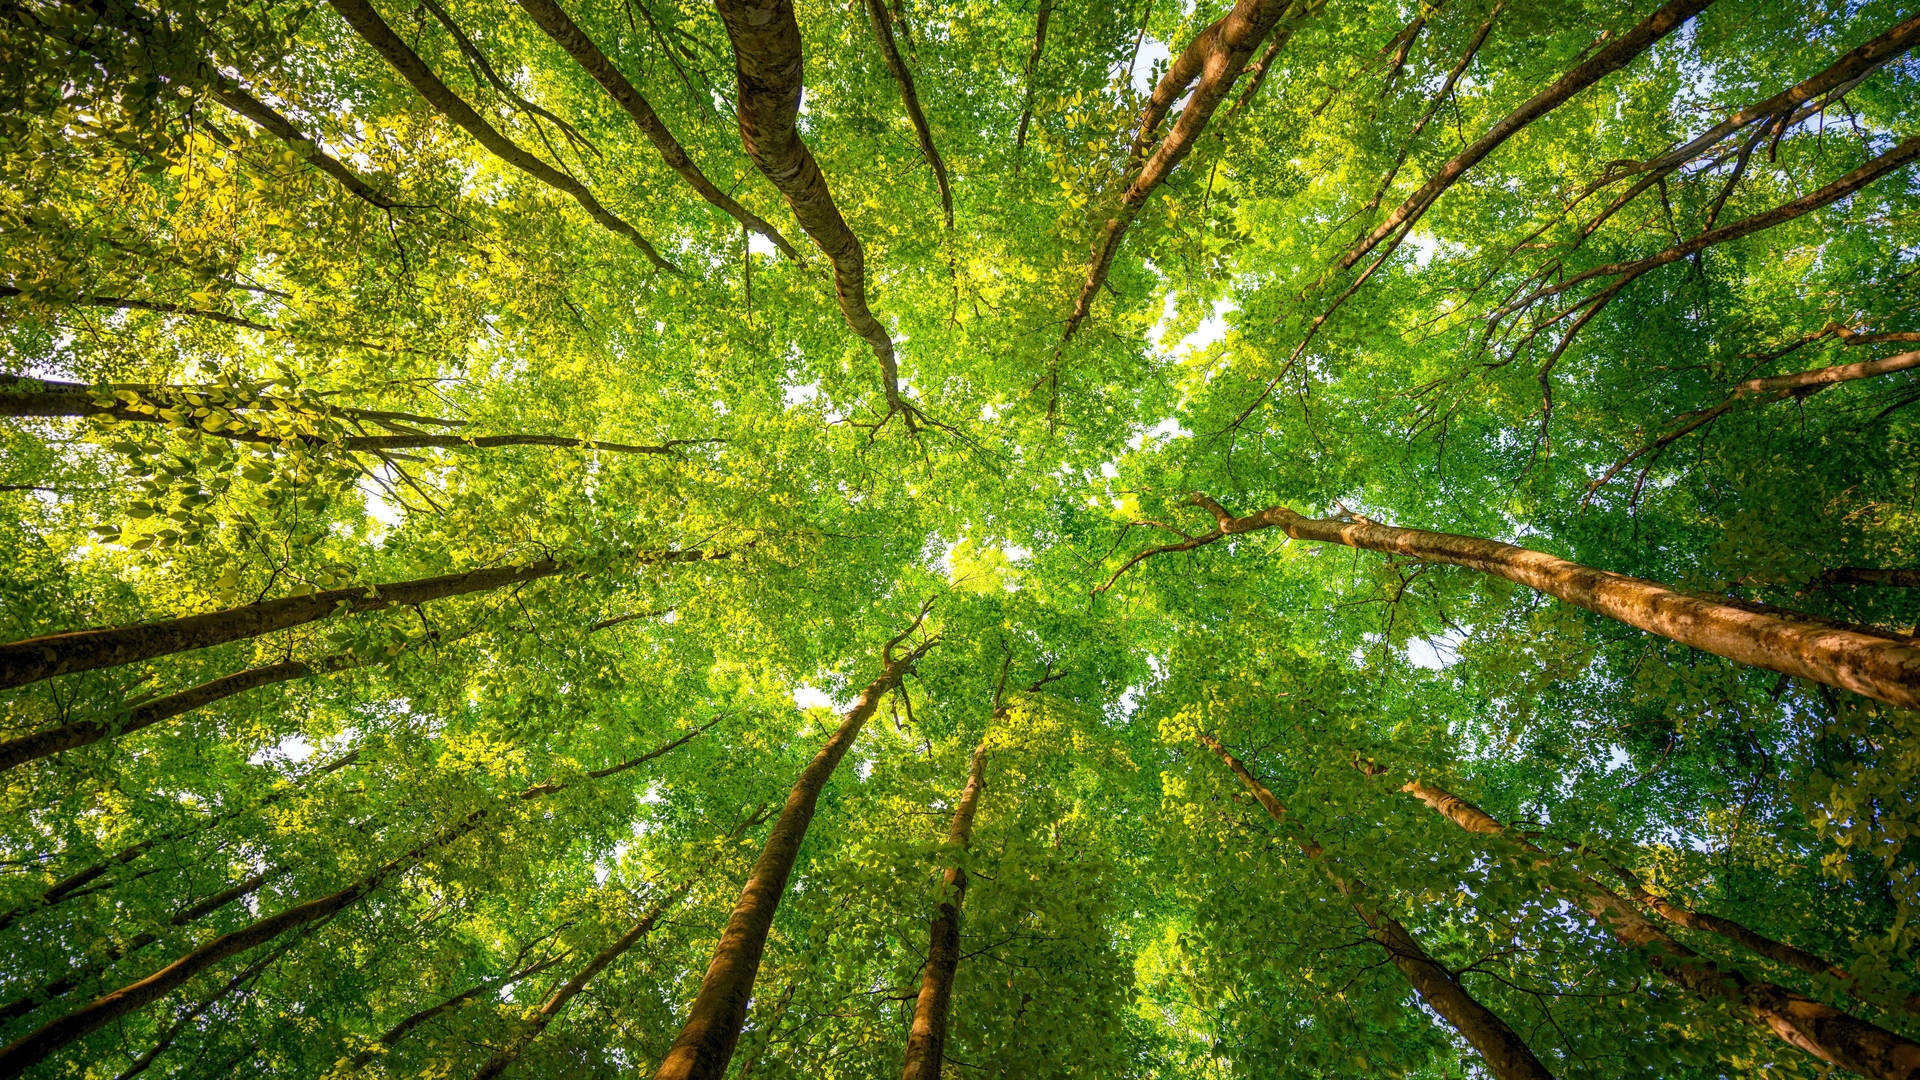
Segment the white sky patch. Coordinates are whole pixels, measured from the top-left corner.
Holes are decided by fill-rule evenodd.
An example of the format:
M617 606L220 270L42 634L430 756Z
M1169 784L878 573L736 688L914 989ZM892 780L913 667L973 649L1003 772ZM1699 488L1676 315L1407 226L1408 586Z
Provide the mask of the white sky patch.
M1142 42L1132 64L1131 82L1134 93L1141 96L1149 95L1160 77L1157 68L1165 64L1171 57L1170 48L1165 44L1148 35Z
M816 401L820 395L820 382L816 381L802 385L796 385L790 384L783 386L783 399L786 406L790 408L806 405Z
M832 697L823 691L808 685L803 684L794 688L793 697L796 706L801 709L822 708L835 708L835 703Z
M370 477L363 477L356 486L362 495L367 516L380 525L375 540L376 544L382 541L384 533L398 527L404 519L404 509L388 498L385 490ZM391 484L396 480L391 466L382 465L376 473L382 481Z
M1456 630L1450 629L1429 638L1415 638L1408 641L1405 652L1408 660L1413 666L1429 670L1442 670L1458 662L1461 658L1458 648L1465 638L1464 634Z
M1130 449L1139 450L1149 441L1167 441L1191 436L1193 432L1183 427L1175 418L1166 418L1132 437L1129 441Z
M1438 252L1440 247L1439 241L1432 233L1420 230L1409 235L1404 243L1412 252L1416 263L1424 269Z
M303 762L315 753L315 746L302 735L295 734L285 737L273 746L260 750L249 758L249 764L260 766L278 762L293 763Z

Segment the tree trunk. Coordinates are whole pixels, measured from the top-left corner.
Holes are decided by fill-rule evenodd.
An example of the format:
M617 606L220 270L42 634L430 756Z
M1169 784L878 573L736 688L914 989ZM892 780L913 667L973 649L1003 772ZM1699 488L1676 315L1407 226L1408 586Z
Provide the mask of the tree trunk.
M1562 105L1583 90L1620 68L1710 5L1713 0L1669 0L1662 7L1517 108L1447 162L1344 256L1339 267L1349 269L1391 236L1404 237L1439 196L1473 166L1529 124Z
M507 984L533 975L559 964L561 957L556 956L508 973L485 980L438 1002L415 1011L392 1026L373 1044L364 1049L348 1062L346 1068L337 1070L328 1076L342 1080L358 1073L380 1053L398 1043L414 1030L437 1017L461 1008L481 996Z
M835 732L799 776L753 868L725 928L684 1025L655 1074L654 1080L721 1080L730 1061L743 1024L771 925L812 817L819 794L883 697L895 687L932 642L925 643L896 659L891 651L924 620L925 608L910 627L882 648L883 671L863 690Z
M260 602L225 610L137 624L55 634L0 645L0 689L15 687L59 675L130 663L254 637L323 619L337 612L356 613L400 605L406 606L533 581L567 571L567 566L550 558L528 564L504 566L398 582L350 586ZM638 553L637 562L642 565L727 558L726 552L671 551Z
M1920 568L1887 568L1841 567L1824 570L1820 578L1827 584L1870 585L1893 587L1920 588Z
M942 896L930 926L929 951L910 1029L902 1080L940 1080L948 1029L948 1016L954 978L959 960L960 920L968 879L964 868L957 864L944 871ZM987 743L984 737L972 754L968 779L953 816L947 842L948 851L957 858L969 848L979 798L984 788L984 763Z
M473 1080L493 1080L518 1059L530 1043L541 1034L568 1002L580 993L592 978L650 933L659 918L685 891L684 887L654 905L622 935L598 953L582 968L552 992L525 1026L520 1030L479 1069Z
M1381 525L1358 517L1351 521L1310 519L1279 505L1236 519L1208 496L1196 494L1189 501L1212 512L1220 526L1216 531L1183 544L1148 550L1127 564L1161 552L1188 549L1229 536L1278 527L1290 537L1404 556L1425 562L1461 566L1504 578L1637 628L1733 660L1840 687L1896 705L1920 708L1920 643L1898 635L1835 622L1812 615L1713 598L1684 595L1645 580L1585 566L1544 553L1482 538Z
M1434 960L1405 927L1370 901L1364 884L1339 874L1322 859L1323 852L1316 840L1295 838L1303 853L1320 865L1342 896L1348 899L1377 942L1387 949L1391 962L1404 975L1423 1000L1459 1032L1481 1056L1489 1072L1501 1080L1552 1080L1552 1075L1506 1022L1474 998L1448 969ZM1197 739L1224 761L1275 822L1286 824L1286 810L1269 789L1215 738L1202 732Z
M157 1042L115 1077L114 1080L132 1080L147 1070L159 1056L169 1048L187 1026L213 1005L226 998L259 975L290 948L296 942L288 942L236 974L212 994L202 1000L168 1027Z
M314 924L347 908L432 850L449 844L477 828L496 807L482 806L410 850L336 892L300 903L206 942L152 974L99 997L71 1013L45 1023L0 1050L0 1080L11 1080L51 1053L159 999L213 965L275 939L287 931ZM584 778L567 781L552 781L526 789L514 797L517 802L535 799L627 770L677 748L711 727L717 720L631 760L585 774Z
M686 150L648 102L596 44L554 0L519 0L520 7L559 45L622 107L656 148L665 162L708 202L724 211L746 228L765 237L790 259L799 260L799 254L777 229L716 187L691 159Z
M674 273L679 273L636 228L604 207L582 183L524 150L493 127L433 73L423 60L395 33L367 0L328 0L350 27L380 55L433 107L503 161L547 185L572 197L596 222L633 243L655 267Z
M367 662L348 654L337 654L309 662L290 660L236 672L136 706L114 721L78 720L0 743L0 771L105 739L123 736L248 690L318 674L358 667Z
M718 438L672 439L660 444L629 444L542 433L512 433L496 435L468 435L395 432L376 434L281 433L226 425L208 426L209 420L235 418L241 410L271 411L285 399L239 398L227 391L168 386L126 387L142 399L138 406L119 399L103 404L98 398L114 393L112 388L0 374L0 417L103 417L123 422L181 425L201 433L235 441L274 446L292 442L324 449L333 448L359 453L431 448L452 449L541 446L646 455L672 455L681 446L725 441ZM386 419L450 427L465 425L460 421L370 410L347 409L318 415L320 421ZM177 411L177 419L161 415L162 410ZM212 415L195 417L194 411L207 411Z
M269 806L299 791L298 784L278 789L251 806L228 812L201 827L140 841L54 883L35 899L12 909L0 916L0 931L26 914L53 906L99 889L81 890L117 865L123 865L140 857L158 843L179 839L209 830L242 813ZM302 778L302 783L315 777L326 775L352 764L359 759L360 751L355 750L330 763L317 768Z
M796 125L803 88L801 41L791 0L715 0L736 59L738 124L746 154L783 195L801 226L831 262L837 301L850 328L869 345L882 369L884 391L891 412L901 412L911 431L915 414L900 396L894 344L885 327L873 316L868 304L863 246L846 223L811 152L799 136Z
M946 166L933 141L929 125L915 87L912 74L895 43L891 17L881 0L866 0L867 11L883 58L900 89L904 107L914 128L921 152L934 174L943 209L946 228L951 231L954 226L953 200Z
M1032 115L1037 83L1037 76L1045 45L1047 30L1054 0L1039 0L1033 45L1025 72L1025 94L1022 111L1017 126L1015 149L1019 151L1023 149Z
M101 973L118 961L159 940L160 934L155 931L143 931L119 945L111 947L88 968L56 979L37 990L0 1006L0 1023L12 1020L74 990L84 980ZM203 917L259 890L269 878L270 873L262 872L181 911L170 919L168 925L175 928L189 925Z
M247 92L230 79L210 71L211 95L225 107L257 125L286 144L309 163L333 179L352 194L375 207L384 210L396 209L396 202L381 194L344 164L321 149L315 140L299 130L287 117Z
M1805 950L1767 936L1734 920L1700 910L1651 892L1631 869L1608 862L1609 866L1624 885L1629 898L1646 906L1667 921L1686 928L1720 936L1763 958L1813 975L1833 978L1845 984L1859 998L1858 981L1852 972ZM1907 1012L1920 1016L1920 995L1910 995L1896 1006Z
M1062 342L1070 342L1108 276L1122 238L1152 193L1191 151L1214 113L1252 56L1253 51L1283 17L1303 15L1311 6L1302 0L1238 0L1231 11L1194 38L1170 66L1151 97L1130 157L1144 154L1159 123L1190 82L1199 81L1175 125L1144 163L1122 196L1120 204L1093 248L1087 279L1064 328Z
M1648 951L1651 964L1674 982L1704 998L1744 1008L1782 1040L1826 1062L1879 1080L1913 1080L1920 1075L1920 1044L1796 992L1713 964L1642 916L1633 905L1585 873L1577 873L1566 879L1568 896L1599 925L1622 942ZM1542 866L1552 861L1544 851L1472 804L1442 788L1415 779L1402 787L1443 817L1471 833L1502 838L1538 858Z

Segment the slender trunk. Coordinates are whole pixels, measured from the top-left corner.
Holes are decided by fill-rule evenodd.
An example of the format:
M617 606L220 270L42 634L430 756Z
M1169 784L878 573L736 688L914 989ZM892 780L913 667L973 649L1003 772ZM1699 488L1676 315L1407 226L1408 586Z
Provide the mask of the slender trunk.
M1340 268L1349 269L1391 236L1403 237L1446 189L1459 179L1465 172L1529 124L1562 105L1583 90L1620 68L1710 5L1713 0L1669 0L1662 7L1513 111L1447 162L1359 242L1342 257Z
M1039 0L1033 45L1026 68L1024 101L1016 132L1016 152L1023 149L1032 115L1037 85L1037 76L1044 49L1048 25L1054 0Z
M361 666L367 662L350 654L337 654L312 661L289 660L236 672L136 706L112 720L78 720L0 743L0 771L106 739L117 738L249 690L318 674Z
M102 973L118 961L143 949L161 938L158 931L143 931L124 942L108 948L89 968L60 977L36 990L0 1007L0 1023L12 1020L74 990L84 981ZM176 928L188 925L260 889L271 875L262 872L182 910L169 920L168 926Z
M395 33L367 0L328 0L349 26L397 71L429 104L504 162L572 198L599 224L633 243L656 268L679 273L635 227L606 209L583 184L517 145L492 126L433 73L423 60Z
M586 987L590 980L650 933L659 918L686 890L684 886L647 910L643 916L618 938L598 953L582 968L552 991L529 1021L479 1069L473 1080L493 1080L518 1059L528 1046L544 1031L563 1008Z
M1920 568L1887 568L1841 567L1826 569L1821 576L1823 581L1829 584L1870 585L1893 587L1920 588Z
M1718 935L1765 959L1813 975L1833 978L1845 984L1856 997L1861 997L1856 976L1850 971L1803 949L1767 936L1734 920L1696 909L1650 891L1632 870L1609 862L1609 866L1621 881L1629 898L1644 905L1669 922L1693 930ZM1909 1013L1920 1015L1920 995L1910 995L1896 1006Z
M1728 225L1709 229L1653 255L1638 260L1607 264L1576 273L1497 309L1490 318L1499 318L1598 278L1613 278L1599 296L1608 299L1634 280L1652 270L1689 257L1712 246L1748 236L1793 220L1853 194L1875 181L1920 159L1920 136L1913 136L1815 191ZM1595 302L1587 299L1562 312L1563 316Z
M821 748L796 781L731 914L684 1025L655 1074L654 1080L719 1080L725 1073L741 1031L772 922L812 817L820 793L882 699L894 689L931 642L896 658L891 651L924 620L924 608L919 619L882 649L883 670L859 695L828 742Z
M1158 124L1189 83L1199 81L1175 125L1141 165L1091 253L1088 276L1063 331L1062 343L1071 341L1108 276L1122 238L1151 195L1189 153L1259 45L1284 17L1303 15L1311 6L1304 0L1238 0L1230 12L1193 39L1168 70L1153 93L1130 156L1144 155Z
M272 951L231 978L212 994L201 1000L166 1029L156 1043L116 1076L113 1080L131 1080L147 1070L159 1056L171 1046L188 1024L195 1020L209 1008L257 977L295 943L290 942Z
M1407 928L1371 902L1364 884L1340 874L1324 861L1322 848L1315 840L1295 838L1303 853L1320 865L1342 896L1349 900L1377 942L1387 949L1391 962L1405 976L1423 1000L1459 1032L1481 1056L1489 1072L1501 1080L1551 1080L1551 1074L1507 1023L1472 996L1452 972L1432 958ZM1276 797L1232 754L1212 736L1202 733L1198 740L1222 759L1276 822L1286 825L1286 810Z
M648 102L598 46L554 0L518 0L521 7L546 34L566 51L630 116L670 167L708 202L728 214L746 228L765 237L790 259L799 260L799 253L774 226L716 187L691 159L686 150Z
M333 893L299 903L206 942L144 978L107 993L68 1014L49 1021L0 1050L0 1080L11 1080L55 1051L159 999L213 965L268 942L289 931L329 918L360 900L431 851L465 836L484 822L496 807L483 806L372 872ZM585 774L584 778L543 783L526 789L514 796L514 801L525 801L553 794L584 783L620 773L675 749L712 727L716 720L636 758Z
M1632 904L1583 872L1561 880L1570 898L1599 925L1622 942L1647 950L1652 965L1676 983L1708 1000L1742 1007L1782 1040L1826 1062L1865 1076L1890 1080L1912 1080L1920 1075L1920 1044L1786 988L1716 966L1645 918ZM1444 789L1416 780L1401 787L1445 818L1470 833L1500 837L1547 864L1552 861L1546 853L1474 805Z
M89 295L74 297L49 297L36 295L30 298L43 303L59 303L74 306L88 306L119 310L142 310L156 313L204 318L231 326L268 333L281 333L282 328L221 312L189 307L164 301ZM22 296L24 292L16 286L0 285L0 299Z
M783 195L803 229L832 263L836 299L850 328L869 345L880 365L889 412L901 412L910 430L915 426L914 412L900 396L895 349L891 336L868 307L864 248L846 223L810 150L800 137L796 125L803 88L801 41L791 0L715 0L736 59L739 128L746 154Z
M911 1025L901 1080L940 1080L948 1029L948 1014L959 957L960 921L968 879L963 867L957 864L944 871L942 896L930 926L929 951ZM984 737L972 754L968 779L952 818L947 845L950 852L964 853L970 844L978 802L984 787L984 765L987 743Z
M1829 366L1800 372L1747 380L1733 387L1721 402L1683 418L1680 423L1657 438L1621 458L1587 486L1587 499L1634 462L1657 454L1681 439L1745 405L1763 405L1794 397L1803 399L1839 383L1889 374L1920 367L1920 351L1913 351L1878 360Z
M895 43L891 16L881 0L866 0L866 6L882 56L900 89L904 107L914 128L921 152L934 174L943 209L946 228L951 231L955 225L951 186L945 163L934 144L929 125L915 87L912 74Z
M287 117L252 95L231 80L214 73L211 83L211 95L221 104L284 142L310 164L332 178L353 195L381 210L394 210L398 204L380 193L344 164L321 149L315 140L298 129Z
M526 978L555 966L563 958L556 956L508 973L485 980L438 1002L415 1011L392 1026L373 1044L364 1049L348 1062L346 1068L338 1070L331 1076L344 1077L356 1074L379 1054L395 1045L420 1026L440 1016L463 1007L485 994L490 993L507 984Z
M1920 641L1801 613L1709 597L1689 596L1639 578L1588 567L1549 554L1482 538L1381 525L1364 519L1342 520L1311 519L1278 505L1237 519L1208 496L1196 494L1189 501L1212 512L1220 527L1195 540L1142 552L1126 565L1165 551L1186 550L1229 536L1278 527L1290 537L1409 557L1424 562L1461 566L1509 580L1634 627L1736 661L1841 687L1896 705L1920 708Z
M140 841L54 883L37 898L0 915L0 931L25 914L45 909L105 887L84 888L113 868L137 860L158 843L180 839L209 830L242 813L267 807L299 791L298 784L278 789L250 807L228 812L197 828ZM355 750L306 774L302 781L329 774L356 762L361 751Z
M285 433L234 425L240 411L259 410L274 416L285 399L238 397L228 390L165 386L124 387L140 399L136 404L112 397L114 389L0 374L0 417L103 417L123 422L183 425L201 433L235 441L277 446L291 442L317 447L369 453L428 448L450 449L543 446L646 455L670 455L683 445L723 441L719 439L674 439L657 445L629 444L542 433L514 433L495 435L468 435L391 432L371 435L304 433ZM320 415L319 420L390 420L450 427L466 424L462 421L371 410L344 409Z
M339 612L358 613L398 605L407 606L534 581L564 572L569 568L554 559L545 559L529 564L503 566L405 581L345 587L265 601L224 610L143 623L54 634L0 645L0 689L15 687L59 675L130 663L255 637L322 619ZM728 558L725 552L671 551L637 553L640 566Z

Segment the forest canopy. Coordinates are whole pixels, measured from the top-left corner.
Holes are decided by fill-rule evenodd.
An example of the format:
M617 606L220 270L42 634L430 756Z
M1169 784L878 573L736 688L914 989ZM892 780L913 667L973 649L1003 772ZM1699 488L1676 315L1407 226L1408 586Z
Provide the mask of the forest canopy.
M0 1079L779 1078L1920 1078L1920 671L1920 13L1892 0L11 0L0 16Z

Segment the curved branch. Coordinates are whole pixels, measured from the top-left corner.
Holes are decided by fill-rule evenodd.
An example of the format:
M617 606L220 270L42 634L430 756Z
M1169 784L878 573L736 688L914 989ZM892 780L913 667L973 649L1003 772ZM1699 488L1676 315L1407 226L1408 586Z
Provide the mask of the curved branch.
M947 229L952 230L954 226L953 200L946 165L934 144L929 125L914 85L913 77L895 43L891 17L881 0L866 0L866 6L882 56L900 89L903 103L914 128L922 154L933 171L941 200Z

